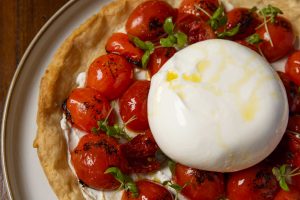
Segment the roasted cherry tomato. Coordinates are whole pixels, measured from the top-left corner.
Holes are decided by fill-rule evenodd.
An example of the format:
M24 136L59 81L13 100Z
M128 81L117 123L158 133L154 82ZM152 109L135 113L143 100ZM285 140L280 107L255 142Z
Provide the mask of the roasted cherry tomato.
M164 187L158 184L148 180L139 180L141 181L137 181L136 183L139 193L138 197L135 198L133 197L131 192L124 192L122 196L122 200L173 200L173 197L171 193Z
M299 86L300 86L300 51L296 51L290 56L289 57L285 67L285 70L286 72L292 80L293 81Z
M277 17L274 23L270 22L266 23L269 31L269 35L268 33L265 27L266 26L261 26L257 31L260 37L264 40L260 45L262 52L266 58L269 62L274 62L286 56L289 52L293 50L293 46L295 41L295 36L291 23L286 19L282 17ZM272 39L271 41L270 38Z
M126 143L121 145L121 151L128 163L128 170L129 172L138 173L146 173L151 172L157 170L161 167L161 161L157 160L156 155L156 154L159 149L154 139L150 130L147 130L146 132L135 137L130 141Z
M177 12L172 6L167 3L163 1L157 0L153 0L151 1L147 1L139 5L131 14L128 19L126 23L126 30L129 35L132 35L137 37L144 41L148 40L151 41L157 41L165 33L163 27L165 19L169 17L173 17L174 22L175 21Z
M141 49L137 48L130 40L128 35L124 33L114 33L108 40L106 46L106 51L110 53L118 54L126 58L129 62L134 64L138 66L141 66L141 59L144 53Z
M261 165L257 165L255 166L241 171L230 173L227 184L227 195L230 200L273 200L275 196L279 189L278 183L275 176L272 173L272 168Z
M176 53L176 49L172 47L171 48L167 48L161 47L160 48L156 48L152 54L151 54L148 65L147 65L151 76L152 76L159 71L160 68L164 65L166 61L170 58Z
M105 119L108 115L110 111L111 107L107 100L102 94L95 90L91 88L78 88L73 90L67 100L65 108L64 108L68 119L78 128L85 131L90 132L93 127L97 127L97 121ZM114 113L111 113L108 119L110 124L113 124L114 120Z
M236 42L253 50L253 51L257 51L255 52L259 53L258 47L252 44L251 44L244 40L237 40Z
M119 102L120 106L120 114L123 121L126 125L127 128L137 132L141 132L147 130L149 127L147 115L147 99L149 91L150 86L150 82L148 81L139 81L141 80L134 82L124 94L121 98Z
M289 118L288 125L287 129L291 131L299 133L300 136L300 116L298 115L294 115L296 116L290 116ZM300 152L300 147L299 150Z
M261 22L257 14L249 9L243 8L236 8L232 10L230 10L227 14L227 18L228 18L227 22L226 27L229 30L239 25L240 26L238 34L237 34L230 39L239 40L246 38L254 33L256 28Z
M87 86L95 89L102 93L106 97L110 100L115 99L121 96L126 90L133 81L133 71L132 67L130 63L128 63L126 59L119 55L112 54L108 54L99 57L90 65L87 76Z
M184 33L188 36L188 42L191 44L201 41L209 39L213 39L217 38L212 28L203 20L199 18L194 15L188 14L178 15L178 19L176 22L176 29Z
M206 14L212 15L217 9L219 5L219 1L217 0L183 0L180 5L179 9L179 13L193 14L193 15L201 17L201 19L206 20L208 20L210 17ZM202 9L199 9L200 8Z
M215 200L224 197L224 175L221 173L213 172L209 172L195 169L188 167L182 165L177 163L174 170L173 179L178 185L183 186L187 184L184 188L181 193L186 197L191 200L198 200L202 199L209 200Z
M92 134L88 134L82 137L79 142L78 146L71 152L71 160L79 180L84 184L92 188L97 189L103 189L108 190L117 189L121 184L110 174L105 174L106 169L113 166L121 168L121 163L124 163L120 150L119 145L116 140L102 133L98 135Z
M278 193L274 199L275 200L300 200L300 191L296 188L289 186L289 191L285 191L281 189Z

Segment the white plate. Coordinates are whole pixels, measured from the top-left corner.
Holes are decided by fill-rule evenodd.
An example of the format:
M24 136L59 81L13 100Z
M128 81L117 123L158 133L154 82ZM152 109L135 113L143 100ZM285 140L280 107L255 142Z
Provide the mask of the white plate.
M39 86L40 80L45 70L56 50L60 45L73 30L95 13L104 5L112 0L72 0L63 7L51 18L34 39L25 53L19 65L10 88L5 108L2 125L2 146L1 153L3 168L9 190L8 192L11 199L34 200L52 200L56 198L48 183L45 175L40 165L36 150L32 146L37 131L36 118L38 98Z

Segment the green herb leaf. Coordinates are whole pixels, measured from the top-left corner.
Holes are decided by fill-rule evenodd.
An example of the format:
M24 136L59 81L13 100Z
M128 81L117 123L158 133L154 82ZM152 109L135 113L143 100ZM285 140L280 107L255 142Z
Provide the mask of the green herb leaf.
M268 6L260 10L259 13L263 16L267 18L268 17L270 17L271 22L274 23L275 21L275 19L279 14L283 14L282 10L281 10L278 8L271 5L268 5Z
M146 69L147 67L148 62L150 58L150 56L154 51L155 47L153 43L149 41L144 42L144 41L141 40L137 37L133 37L132 40L135 45L136 46L141 49L144 50L144 55L142 57L142 68Z
M253 13L257 12L258 8L256 6L252 7L249 11L249 13Z
M143 50L148 50L148 47L145 42L141 40L137 37L133 37L132 40L136 47L137 47Z
M229 30L227 30L223 32L218 34L218 38L222 38L231 37L235 35L239 32L240 28L240 24L238 25L233 28Z
M172 183L172 181L165 181L162 183L164 186L168 186L172 188L176 191L175 200L179 199L178 198L178 194L188 185L190 184L188 183L186 183L182 186L179 185L175 183Z
M144 55L142 57L142 68L145 69L146 69L147 65L149 61L150 57L151 54L149 50L145 51Z
M214 30L218 29L219 27L224 26L227 22L227 17L225 13L225 9L224 9L223 5L220 5L216 11L214 12L212 16L208 22L208 23L212 28Z
M293 169L289 166L285 164L279 167L274 167L272 170L272 172L276 178L279 183L280 186L283 190L288 191L289 191L288 183L292 182L291 181L291 177L295 176L299 176L300 174L300 168L297 168Z
M170 17L166 18L166 19L163 26L165 32L170 35L173 34L174 26L172 19L172 17Z
M175 36L177 39L177 47L181 49L182 48L184 47L187 42L188 37L187 36L187 35L181 32L177 32L176 34L175 32Z
M257 33L256 33L252 35L250 35L250 36L246 38L246 42L250 43L251 44L255 44L253 45L258 44L262 42L263 42L263 41Z
M138 189L136 185L132 179L128 176L122 173L120 169L116 167L111 167L107 169L106 168L105 174L107 174L109 173L113 175L115 179L121 183L120 188L120 189L124 189L126 191L130 191L132 195L134 198L138 197L139 194Z
M160 40L160 44L164 47L173 47L176 43L177 42L177 38L173 35L170 35L166 38L161 38Z
M123 138L127 140L129 140L131 139L127 134L124 129L126 127L121 128L120 126L116 124L112 126L111 126L107 123L107 119L103 120L97 121L98 128L93 127L92 130L92 132L96 134L100 131L101 131L105 132L108 136L113 137L118 139Z

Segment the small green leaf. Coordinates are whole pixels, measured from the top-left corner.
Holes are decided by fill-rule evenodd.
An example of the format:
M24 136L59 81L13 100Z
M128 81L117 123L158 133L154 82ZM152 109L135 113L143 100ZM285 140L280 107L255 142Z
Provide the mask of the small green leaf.
M152 42L146 41L145 44L147 48L148 51L149 49L150 53L154 53L153 52L155 48L154 44Z
M164 47L172 47L176 44L177 40L175 36L174 35L170 35L166 38L161 38L160 40L160 44Z
M174 161L169 159L168 162L168 166L172 174L173 174L176 166L176 162L174 162Z
M148 47L145 42L141 40L137 37L133 37L132 40L135 45L136 46L141 49L144 50L148 50Z
M257 33L254 33L256 34L250 35L250 36L246 38L246 42L247 42L254 45L257 44L262 43L260 42L264 42L263 41Z
M146 69L147 65L149 61L150 57L151 54L149 50L145 51L144 55L142 57L142 68L145 69Z
M208 22L208 23L212 28L214 30L218 29L219 27L223 26L227 23L227 19L223 5L220 5L216 11L214 12L212 16Z
M106 168L105 174L107 174L109 173L113 175L115 179L121 183L120 189L121 188L122 188L126 191L130 191L132 195L134 198L138 197L139 193L138 194L138 189L136 185L132 179L128 176L122 173L122 172L119 168L115 167L111 167L107 169Z
M166 18L166 19L163 26L165 32L170 35L173 34L174 26L172 19L172 17L170 17Z
M271 5L268 5L268 6L260 10L259 13L263 16L267 18L268 17L270 17L271 22L274 23L275 21L275 19L279 14L283 14L282 10L281 10L278 8Z
M285 191L289 191L289 188L285 180L286 179L281 179L279 182L280 187Z
M175 32L175 36L177 39L177 47L181 49L182 48L184 47L187 42L188 37L187 36L187 35L181 32L177 32L176 34Z
M258 8L256 6L252 7L249 11L249 13L253 13L257 12Z
M240 28L240 24L238 25L233 28L229 30L227 30L223 32L218 34L218 38L222 38L231 37L235 35L239 32Z

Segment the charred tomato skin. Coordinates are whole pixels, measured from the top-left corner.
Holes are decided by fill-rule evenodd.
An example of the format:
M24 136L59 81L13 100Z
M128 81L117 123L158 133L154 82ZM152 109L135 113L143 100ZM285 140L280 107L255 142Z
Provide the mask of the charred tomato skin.
M210 200L215 200L224 197L225 193L224 176L222 173L212 172L205 171L191 168L177 163L174 170L173 179L176 184L183 186L187 184L181 192L184 196L191 200L197 200L201 199Z
M272 173L272 168L264 165L258 165L241 171L230 173L227 184L227 195L230 200L241 200L239 199L248 200L272 200L275 196L279 189L278 183L275 176Z
M119 97L123 94L133 81L134 76L133 75L133 68L131 64L123 57L119 55L113 54L109 54L98 57L91 65L88 70L87 77L87 87L89 87L99 91L101 93L109 100L115 99Z
M113 190L118 188L121 184L110 174L105 174L106 169L113 166L121 168L124 161L121 154L119 145L116 140L108 136L103 133L97 135L93 134L88 134L84 136L80 139L79 143L75 149L71 153L71 160L77 175L77 176L81 183L86 185L92 188L100 190Z
M229 30L239 25L240 26L238 34L229 39L237 40L241 40L255 33L256 29L257 25L258 26L262 23L258 16L255 12L251 12L251 10L246 8L234 8L227 13L227 16L228 20L226 26L227 30Z
M120 99L119 103L120 107L120 114L123 121L125 123L132 119L132 118L136 118L125 126L127 127L127 128L136 132L142 132L150 128L149 127L147 112L147 100L150 87L150 81L142 80L138 80L133 83L124 94Z
M256 32L259 34L260 38L264 40L259 46L263 54L270 63L274 62L288 55L288 53L292 51L294 47L295 37L291 23L286 19L282 17L277 17L274 23L270 22L266 23L270 34L268 34L266 29L265 26L261 26ZM269 35L271 39L272 37L273 45L272 47L272 45L269 38L265 36Z
M179 9L179 13L183 13L195 15L195 16L199 17L204 20L209 20L209 16L202 11L197 9L195 6L195 5L201 8L206 11L209 15L211 15L216 11L219 6L219 1L217 0L183 0L180 5Z
M151 55L149 60L148 67L150 75L151 76L152 76L157 73L162 66L176 53L176 49L172 47L168 48L162 47L158 48L157 47Z
M124 57L128 60L128 62L132 63L138 66L141 66L141 59L144 53L141 49L137 48L130 40L129 36L127 34L123 33L113 33L111 37L108 40L105 47L107 52L116 54L120 55Z
M64 107L67 118L74 126L86 132L90 132L92 128L97 127L97 121L105 119L107 117L110 124L114 123L115 116L112 112L108 118L111 107L108 101L102 94L95 90L91 88L75 88L70 94L68 98Z
M139 193L138 197L134 198L130 192L124 191L123 195L122 196L122 200L146 200L144 199L151 200L173 200L173 197L171 193L164 187L163 186L148 180L140 180L136 182L136 183Z
M163 1L159 0L150 0L152 1L147 1L143 3L136 7L130 15L126 23L125 27L128 34L139 38L144 41L151 41L155 42L156 41L165 34L163 27L164 22L166 18L171 17L175 20L177 15L177 10L167 3Z

